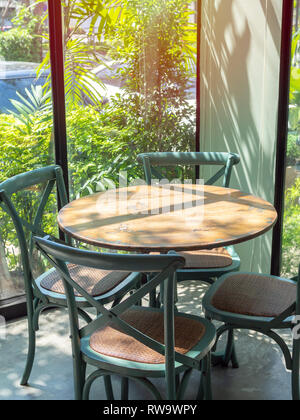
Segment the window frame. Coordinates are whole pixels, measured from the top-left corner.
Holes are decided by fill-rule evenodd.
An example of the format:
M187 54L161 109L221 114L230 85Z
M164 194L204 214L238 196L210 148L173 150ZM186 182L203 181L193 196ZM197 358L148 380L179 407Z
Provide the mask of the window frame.
M280 67L278 116L277 143L277 155L275 175L275 191L274 204L278 214L278 222L274 229L273 234L271 266L271 274L280 275L281 261L284 205L284 195L288 123L289 95L292 32L293 22L293 0L283 0L282 33ZM55 163L62 167L68 192L69 190L67 147L66 113L65 102L64 76L63 37L63 22L61 1L53 0L48 0L50 51L53 105L54 136L55 152ZM200 110L200 58L201 36L201 13L197 12L197 64L196 87L196 128L195 151L201 151L200 136L201 115ZM11 319L26 315L26 299L24 295L1 301L0 306L0 314L7 319ZM197 0L197 11L201 10L203 0ZM196 172L199 176L199 168Z

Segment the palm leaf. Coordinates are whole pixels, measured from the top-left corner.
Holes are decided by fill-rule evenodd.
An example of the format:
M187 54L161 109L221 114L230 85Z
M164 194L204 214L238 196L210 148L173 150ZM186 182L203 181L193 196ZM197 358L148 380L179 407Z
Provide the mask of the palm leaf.
M27 133L30 134L31 132L33 123L35 118L39 117L41 122L52 121L52 104L50 100L51 96L51 92L45 92L41 86L37 86L31 85L30 90L25 88L25 95L23 95L18 92L16 92L20 100L10 100L11 104L14 106L15 110L7 110L7 112L11 114L20 122L26 126ZM23 129L18 126L16 127L23 132Z

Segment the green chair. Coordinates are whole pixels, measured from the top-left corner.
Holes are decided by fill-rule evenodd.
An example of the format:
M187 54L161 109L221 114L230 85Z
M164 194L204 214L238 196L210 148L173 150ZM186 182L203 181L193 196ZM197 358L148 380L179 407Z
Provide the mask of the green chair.
M62 169L58 166L51 166L21 174L0 183L0 204L2 208L10 217L13 222L17 234L20 249L27 304L29 343L26 367L21 381L21 385L27 384L33 366L36 343L36 333L39 328L39 316L44 309L56 307L65 309L67 305L62 279L59 273L52 268L39 276L35 276L32 261L34 249L33 235L45 235L42 229L43 217L53 190L57 189L57 198L62 206L67 205L67 196L63 178ZM138 285L140 278L136 273L128 273L112 271L106 271L95 269L84 269L75 262L68 267L73 276L81 287L90 292L96 300L105 303L113 302L118 303L125 293ZM22 218L15 204L17 200L16 194L23 194L27 192L38 191L41 198L36 206L37 208L33 215L33 220L28 220L28 216ZM91 320L90 316L83 309L90 306L89 302L79 294L76 297L76 302L80 316L87 321ZM53 210L48 208L48 215Z
M292 371L292 395L294 400L300 400L299 386L300 350L299 318L300 314L300 267L299 270L299 277L290 280L269 275L248 273L234 273L226 274L214 283L206 294L203 300L203 306L208 320L217 320L225 323L217 330L217 340L224 331L235 329L246 329L261 333L269 337L278 344L283 353L287 370ZM275 330L292 329L296 328L295 319L297 323L297 331L294 329L293 340L293 349L291 354L288 346Z
M142 163L144 167L146 181L149 186L154 179L159 180L165 179L162 173L158 171L158 167L163 168L173 167L177 168L208 165L221 166L221 169L211 178L204 183L207 185L212 185L223 177L222 186L229 188L231 174L233 166L239 163L240 159L238 155L229 153L210 153L176 152L159 153L147 153L138 155L138 162ZM211 250L186 252L180 253L185 258L186 262L185 267L177 271L177 281L194 280L201 280L212 284L215 279L229 272L238 271L240 264L239 257L232 246L224 248Z
M211 323L200 317L175 312L174 295L174 277L176 270L184 265L184 259L176 254L158 255L103 254L90 251L75 249L52 241L47 238L35 238L37 246L43 254L53 265L63 278L68 303L74 365L74 378L77 399L88 399L91 386L97 378L117 374L126 379L131 379L146 387L157 400L162 398L158 390L148 379L162 377L166 379L167 391L167 400L183 399L192 369L202 371L201 380L204 399L211 399L210 372L210 351L215 341L215 328ZM152 279L133 292L120 303L109 310L80 287L67 268L66 262L79 264L93 269L144 272L156 273ZM97 319L80 328L78 321L78 312L74 291L80 293L100 313ZM140 303L145 295L161 284L164 284L164 300L162 308L141 307ZM128 399L128 380L122 382L121 399ZM86 378L86 365L97 367L95 371ZM108 399L114 399L112 387L107 394ZM177 387L176 380L182 372L183 376Z
M165 172L171 167L175 167L175 177L179 174L183 183L185 178L184 171L184 167L208 166L212 166L218 169L215 175L214 175L204 183L207 185L214 185L218 180L222 179L222 186L228 189L233 166L239 164L240 160L238 154L228 153L212 153L182 152L159 152L155 153L147 153L138 155L138 162L143 164L147 184L150 186L154 179L160 181L166 177L162 174L161 167ZM240 259L233 246L229 247L207 250L184 252L178 253L185 258L186 262L185 267L177 271L177 281L180 282L188 280L200 280L212 284L218 278L227 273L238 271L240 266ZM231 359L233 367L238 368L238 363L233 346L233 332L229 332L226 354L222 360L222 364L226 366ZM151 297L151 305L155 306L160 304L154 294ZM168 172L166 176L171 176Z

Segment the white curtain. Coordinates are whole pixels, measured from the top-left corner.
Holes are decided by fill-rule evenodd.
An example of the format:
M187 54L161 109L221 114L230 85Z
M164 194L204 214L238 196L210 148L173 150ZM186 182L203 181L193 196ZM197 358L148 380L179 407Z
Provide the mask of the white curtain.
M274 182L276 155L276 140L280 57L282 0L202 0L201 86L201 151L230 151L240 154L241 162L233 174L231 186L261 197L273 203L274 197ZM270 268L271 245L272 235L269 233L259 238L236 247L241 257L243 270L269 272Z

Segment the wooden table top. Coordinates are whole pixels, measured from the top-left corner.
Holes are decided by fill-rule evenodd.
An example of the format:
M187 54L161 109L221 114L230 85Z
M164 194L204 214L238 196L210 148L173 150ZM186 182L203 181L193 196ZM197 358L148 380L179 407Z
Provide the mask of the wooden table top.
M105 248L141 252L166 252L170 250L178 251L207 249L240 243L254 238L270 230L274 225L277 219L277 212L271 204L261 199L240 191L213 186L193 185L177 185L171 187L167 186L141 186L109 191L81 198L70 203L59 212L58 222L63 231L83 242Z

